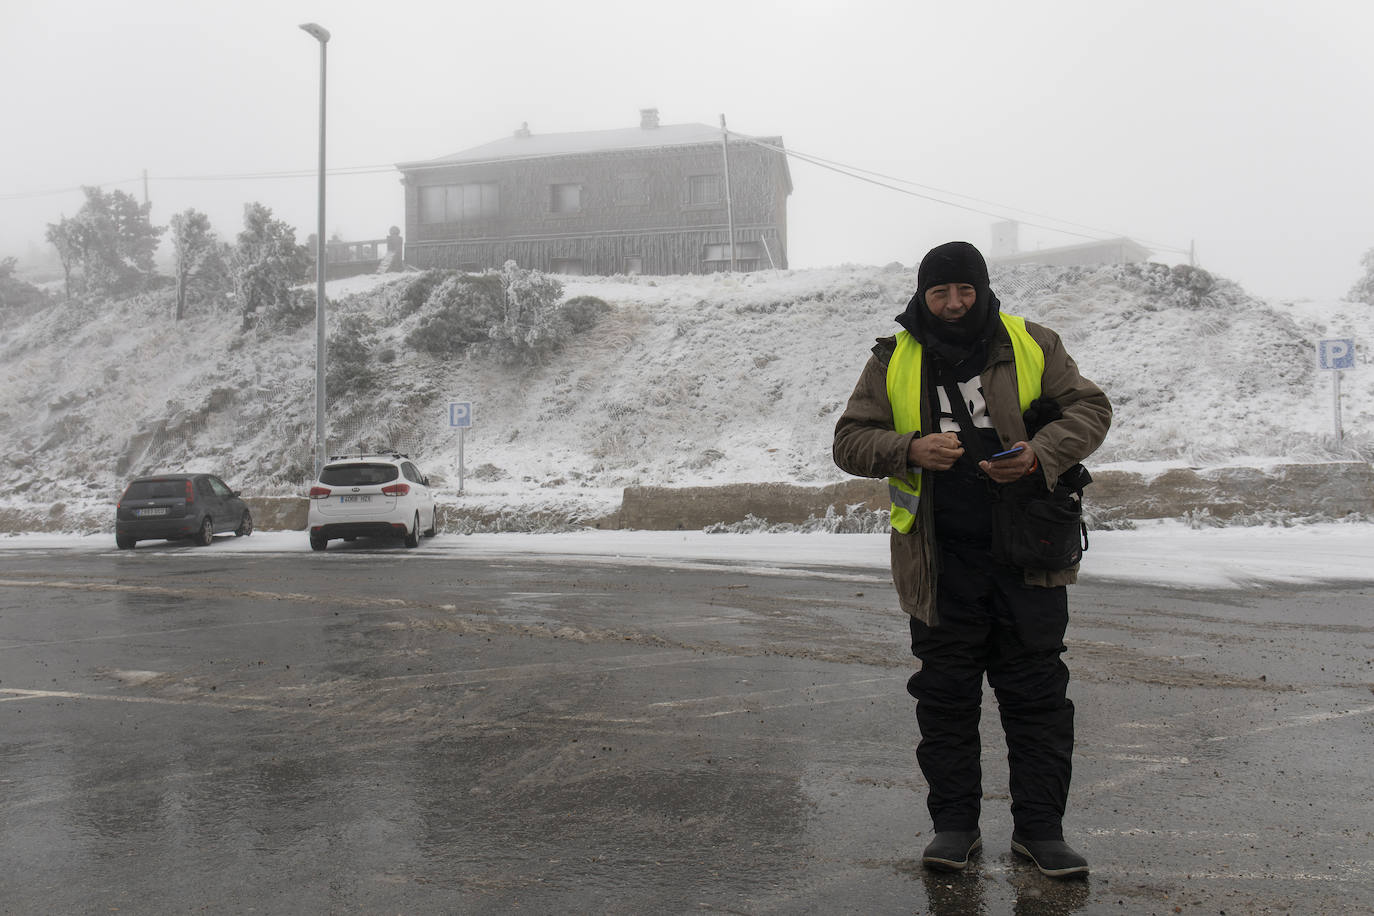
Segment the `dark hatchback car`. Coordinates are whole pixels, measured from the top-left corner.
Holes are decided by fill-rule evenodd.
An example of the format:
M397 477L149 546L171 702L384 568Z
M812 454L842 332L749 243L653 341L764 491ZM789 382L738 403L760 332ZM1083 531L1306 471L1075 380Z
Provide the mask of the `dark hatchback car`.
M233 532L237 536L250 536L254 528L251 512L241 498L218 477L208 474L165 474L138 478L129 484L117 505L115 530L118 549L132 549L139 540L192 538L193 542L202 546L210 544L215 533Z

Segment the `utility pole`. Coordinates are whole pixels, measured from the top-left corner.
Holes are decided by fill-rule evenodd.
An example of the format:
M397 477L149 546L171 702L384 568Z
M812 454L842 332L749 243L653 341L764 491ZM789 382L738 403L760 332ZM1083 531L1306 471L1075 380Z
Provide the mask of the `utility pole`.
M318 41L320 54L319 111L318 219L317 224L316 263L316 369L315 477L319 476L326 458L327 437L326 432L326 308L325 301L326 251L325 233L326 147L326 54L330 33L316 23L306 23L299 27Z
M732 273L737 270L735 236L732 203L728 149L728 133L725 116L722 112L720 116L720 124L722 132L722 148L724 168L724 179L728 229L729 235L730 269Z

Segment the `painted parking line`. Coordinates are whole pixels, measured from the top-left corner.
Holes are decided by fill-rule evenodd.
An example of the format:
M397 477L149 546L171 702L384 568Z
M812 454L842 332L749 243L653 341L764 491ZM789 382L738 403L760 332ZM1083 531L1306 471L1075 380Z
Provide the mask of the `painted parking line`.
M816 692L877 683L889 683L894 680L888 676L862 679L824 684L814 684L801 687L793 686L743 693L720 694L690 698L683 698L649 704L653 707L683 707L753 698L761 700L766 697L781 694L794 696L802 692Z
M1232 735L1219 735L1208 738L1208 742L1217 742L1237 740L1271 732L1295 728L1305 728L1347 718L1368 715L1374 712L1374 705L1345 710L1315 713L1291 717L1285 721L1269 725L1262 726Z

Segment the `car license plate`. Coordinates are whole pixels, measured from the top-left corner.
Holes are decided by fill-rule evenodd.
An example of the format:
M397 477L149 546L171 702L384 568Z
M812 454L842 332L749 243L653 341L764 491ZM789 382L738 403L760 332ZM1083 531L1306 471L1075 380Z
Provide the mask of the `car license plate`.
M368 503L372 500L370 495L342 495L340 498L341 503L347 504L354 503Z
M134 515L138 517L161 516L166 516L170 510L166 507L156 507L154 508L143 508L134 510Z

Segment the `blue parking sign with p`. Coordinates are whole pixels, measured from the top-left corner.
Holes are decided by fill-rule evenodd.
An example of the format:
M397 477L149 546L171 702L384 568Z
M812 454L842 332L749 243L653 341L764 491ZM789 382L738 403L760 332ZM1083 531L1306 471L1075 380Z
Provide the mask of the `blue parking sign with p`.
M471 402L451 402L449 406L449 427L464 428L470 428L472 424L472 407Z
M1343 339L1321 339L1318 346L1319 364L1320 369L1341 370L1354 368L1355 360L1354 340L1349 338Z

